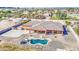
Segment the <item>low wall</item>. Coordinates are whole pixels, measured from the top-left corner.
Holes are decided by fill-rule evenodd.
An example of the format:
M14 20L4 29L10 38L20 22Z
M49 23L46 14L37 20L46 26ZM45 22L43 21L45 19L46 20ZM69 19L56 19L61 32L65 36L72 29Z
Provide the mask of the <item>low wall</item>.
M79 38L75 31L73 30L71 26L68 26L69 31L71 32L75 39L79 42Z

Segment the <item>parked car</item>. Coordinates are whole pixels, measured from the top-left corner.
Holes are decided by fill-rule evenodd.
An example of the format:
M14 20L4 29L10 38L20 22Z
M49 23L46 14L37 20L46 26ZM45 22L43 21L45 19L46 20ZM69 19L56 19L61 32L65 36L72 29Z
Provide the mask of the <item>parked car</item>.
M20 44L26 44L30 41L27 39L25 39L21 41Z

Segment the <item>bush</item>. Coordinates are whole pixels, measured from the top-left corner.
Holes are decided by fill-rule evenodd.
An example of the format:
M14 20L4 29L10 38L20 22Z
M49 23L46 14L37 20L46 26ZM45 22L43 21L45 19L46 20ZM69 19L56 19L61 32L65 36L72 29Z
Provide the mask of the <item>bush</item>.
M79 35L79 28L75 28L75 32Z
M70 25L72 23L69 21L65 21L66 25Z

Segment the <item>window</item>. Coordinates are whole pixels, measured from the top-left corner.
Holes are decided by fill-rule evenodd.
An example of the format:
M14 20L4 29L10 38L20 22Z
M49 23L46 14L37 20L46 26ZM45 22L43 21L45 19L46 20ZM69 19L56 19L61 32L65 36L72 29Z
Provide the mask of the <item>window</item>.
M57 34L57 31L54 31L55 34Z

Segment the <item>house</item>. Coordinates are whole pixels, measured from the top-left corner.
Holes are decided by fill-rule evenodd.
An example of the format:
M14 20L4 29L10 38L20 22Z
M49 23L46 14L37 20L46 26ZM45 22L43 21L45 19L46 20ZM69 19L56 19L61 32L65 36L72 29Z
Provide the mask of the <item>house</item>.
M39 33L42 34L40 33L45 34L63 34L63 25L61 23L50 21L31 21L27 23L21 26L23 27L20 27L24 30L29 30L31 33L31 31L35 33Z
M20 21L25 21L30 19L24 18L9 18L9 21L11 21L15 23L16 24L22 22Z
M67 16L72 18L79 19L79 14L67 14Z

